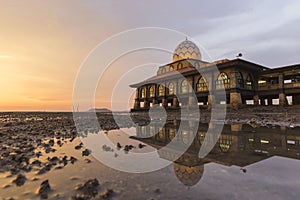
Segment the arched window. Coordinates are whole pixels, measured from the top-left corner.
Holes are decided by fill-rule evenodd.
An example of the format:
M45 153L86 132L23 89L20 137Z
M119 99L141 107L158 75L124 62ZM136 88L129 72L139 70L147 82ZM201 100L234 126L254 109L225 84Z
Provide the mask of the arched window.
M249 90L253 89L253 82L251 77L249 73L246 79L245 85L246 89L250 89Z
M175 94L175 90L174 83L170 83L168 87L169 93L169 95L174 95Z
M145 98L146 96L146 90L147 89L143 88L141 90L141 98Z
M159 94L157 95L161 96L164 96L164 87L165 86L161 85L159 87Z
M172 65L170 65L170 71L173 71L174 69Z
M172 141L175 136L176 136L175 131L175 129L171 128L169 130L169 134L168 135L169 141Z
M177 68L178 70L183 68L183 65L180 61L177 66Z
M181 89L180 87L181 91L180 89L181 93L185 94L183 93L188 93L188 84L187 80L183 80L181 83Z
M216 84L216 89L220 89L229 88L230 86L230 79L228 77L226 73L222 72L223 73L220 73L217 79Z
M202 77L198 80L197 85L197 92L206 91L208 90L208 88L205 80L204 77Z
M236 74L237 86L239 88L244 88L244 80L242 75L241 72L237 72Z
M155 95L154 85L153 87L152 85L149 89L149 95L150 97L154 97Z
M221 149L221 151L225 153L228 152L232 144L232 138L229 136L221 136L218 141L220 149Z

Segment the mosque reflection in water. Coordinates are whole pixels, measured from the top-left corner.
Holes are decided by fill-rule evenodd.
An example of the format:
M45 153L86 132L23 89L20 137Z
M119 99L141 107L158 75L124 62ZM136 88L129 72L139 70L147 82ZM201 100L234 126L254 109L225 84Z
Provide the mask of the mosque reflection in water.
M158 153L160 158L172 161L175 160L173 163L174 171L180 182L187 186L193 186L199 182L204 172L204 165L212 162L227 166L235 165L243 168L249 165L269 158L273 156L278 156L296 159L300 159L300 137L298 133L300 129L296 128L276 127L271 128L263 127L253 127L247 124L224 125L221 135L207 134L208 127L213 129L219 124L199 124L198 131L193 130L197 122L183 122L175 121L172 123L168 123L162 129L160 124L147 126L141 126L137 127L137 139L159 150ZM204 158L199 159L198 154L200 149L206 135L208 136L204 142L213 142L215 145L208 155ZM179 156L179 152L171 148L162 148L171 142L180 145L192 142L189 148L183 155Z

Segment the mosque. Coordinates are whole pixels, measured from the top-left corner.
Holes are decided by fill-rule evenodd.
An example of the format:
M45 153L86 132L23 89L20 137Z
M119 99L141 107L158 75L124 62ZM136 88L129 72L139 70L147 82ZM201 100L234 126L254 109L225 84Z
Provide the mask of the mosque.
M132 88L136 88L136 93L133 111L140 111L147 110L154 105L157 104L168 109L178 109L183 106L187 106L196 102L191 98L191 94L195 94L197 99L196 103L200 106L205 106L210 107L213 103L218 104L226 104L236 109L244 105L252 104L253 105L278 105L283 106L300 104L300 64L280 67L276 68L270 68L238 58L232 60L226 59L210 62L203 61L201 53L196 44L186 39L177 46L173 54L173 59L171 63L158 67L157 74L142 82L130 85ZM221 102L218 97L221 93L220 91L225 91L226 95ZM178 96L184 101L180 102Z

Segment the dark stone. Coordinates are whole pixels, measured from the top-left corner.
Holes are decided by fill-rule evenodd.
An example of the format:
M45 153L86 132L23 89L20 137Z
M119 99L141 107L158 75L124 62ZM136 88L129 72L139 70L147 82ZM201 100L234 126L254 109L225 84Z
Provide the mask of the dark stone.
M24 185L24 184L26 180L26 179L25 175L21 174L19 174L15 180L12 182L14 183L18 186L20 186Z
M102 199L110 199L114 193L115 192L111 189L107 189L105 192L100 195Z
M48 197L48 193L51 189L50 185L48 180L46 180L42 182L39 189L38 194L40 195L41 199L47 199Z
M51 140L50 139L48 143L50 146L54 146L54 140L52 139Z
M37 166L41 166L41 162L39 160L35 160L30 164Z
M98 190L99 184L98 180L96 178L94 179L89 179L84 185L79 187L77 190L80 191L86 198L90 197L88 198L94 197L98 194Z
M82 148L83 144L82 141L79 145L75 146L75 149L78 150Z
M77 160L75 157L71 156L70 159L71 164L74 164Z
M87 149L83 151L82 152L82 156L89 156L91 152L91 151Z
M121 144L118 142L117 145L118 150L122 148Z

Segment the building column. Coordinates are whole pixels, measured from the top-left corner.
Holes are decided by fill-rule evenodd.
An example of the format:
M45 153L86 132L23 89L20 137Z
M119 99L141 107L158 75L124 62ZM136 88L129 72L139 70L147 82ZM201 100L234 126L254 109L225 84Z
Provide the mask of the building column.
M279 89L280 90L279 95L279 105L282 106L287 105L287 101L286 96L284 92L284 76L282 73L278 75L278 79Z
M175 108L179 107L179 103L177 98L175 96L173 99L173 107Z
M261 105L265 106L266 104L265 103L265 99L263 98L259 99L261 100Z
M259 97L260 96L256 95L253 97L254 105L259 105Z
M134 109L139 109L140 107L140 100L139 99L135 99L134 105Z
M149 108L150 106L150 102L147 100L145 100L144 103L144 108Z
M242 104L241 94L237 92L231 92L230 95L230 104L231 108L236 109L238 109Z
M208 104L208 109L211 109L213 104L215 103L215 100L214 95L209 94L208 97L207 106Z
M153 99L152 102L153 105L158 104L158 101L155 99Z
M280 106L284 106L287 105L287 101L285 93L281 92L283 93L279 93L279 104Z
M268 106L271 105L272 105L272 98L267 98Z
M168 106L167 99L163 98L162 101L162 107L166 108Z

